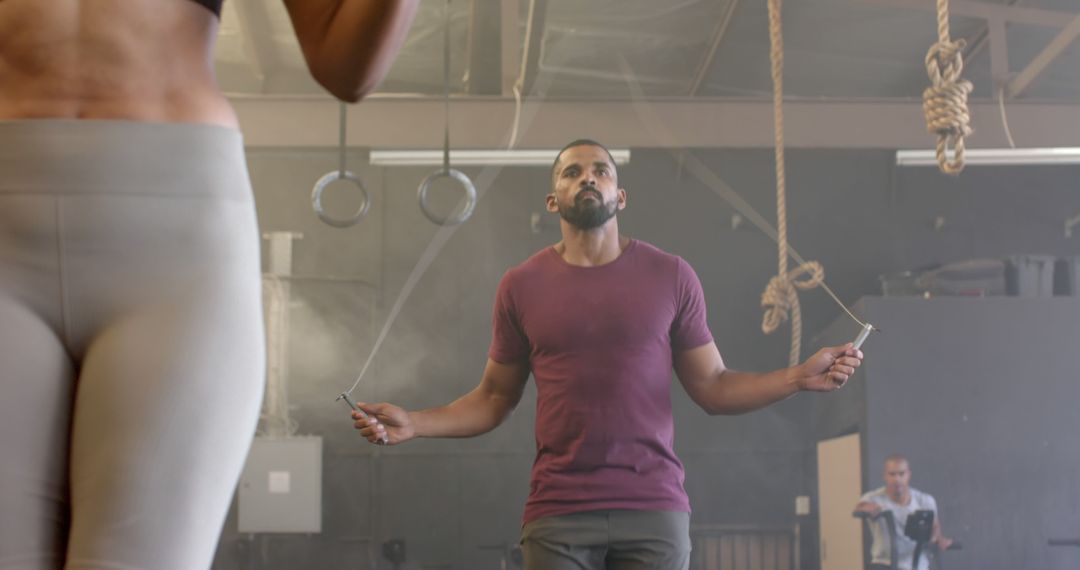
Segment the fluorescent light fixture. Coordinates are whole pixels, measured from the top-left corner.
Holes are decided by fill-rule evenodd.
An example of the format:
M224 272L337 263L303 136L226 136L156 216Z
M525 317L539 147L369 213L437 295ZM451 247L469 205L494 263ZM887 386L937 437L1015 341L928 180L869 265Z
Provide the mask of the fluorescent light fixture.
M1080 147L1051 147L1049 148L997 149L966 149L964 157L965 165L1035 165L1080 164ZM938 166L935 150L901 150L896 152L896 166Z
M555 150L450 150L450 161L453 166L524 165L532 165L551 166L559 151ZM441 166L443 162L443 150L371 150L368 163L379 166ZM627 164L630 159L630 149L611 149L611 153L617 165Z

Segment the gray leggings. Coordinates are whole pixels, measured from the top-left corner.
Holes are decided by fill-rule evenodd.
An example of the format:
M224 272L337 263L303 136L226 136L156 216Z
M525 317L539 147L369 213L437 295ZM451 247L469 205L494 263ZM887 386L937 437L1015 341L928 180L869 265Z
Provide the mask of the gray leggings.
M541 518L530 522L522 528L522 542L525 570L686 570L689 565L691 550L689 531L689 513L664 511L598 510Z
M264 358L257 226L240 133L222 127L104 121L25 120L0 123L0 570L208 569L254 431L262 396Z

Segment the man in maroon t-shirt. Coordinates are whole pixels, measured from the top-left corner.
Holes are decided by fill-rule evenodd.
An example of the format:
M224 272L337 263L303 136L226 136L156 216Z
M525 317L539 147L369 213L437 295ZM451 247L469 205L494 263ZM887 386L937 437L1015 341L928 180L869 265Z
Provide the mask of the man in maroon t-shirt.
M861 363L862 353L850 345L822 349L799 366L761 374L727 370L708 328L702 289L696 274L684 260L645 243L619 235L616 212L626 207L626 191L618 187L615 163L607 149L595 141L577 140L563 149L553 164L553 192L547 196L547 210L561 215L562 242L539 252L506 273L499 286L493 315L493 341L479 387L447 406L414 412L389 404L359 404L373 418L365 419L354 412L355 427L371 442L401 443L416 437L467 437L486 433L500 424L518 404L531 371L537 386L536 453L522 534L527 570L630 568L686 569L689 565L689 502L683 486L684 468L672 450L674 434L670 390L672 368L694 402L711 414L739 414L767 406L803 390L828 391L840 388Z

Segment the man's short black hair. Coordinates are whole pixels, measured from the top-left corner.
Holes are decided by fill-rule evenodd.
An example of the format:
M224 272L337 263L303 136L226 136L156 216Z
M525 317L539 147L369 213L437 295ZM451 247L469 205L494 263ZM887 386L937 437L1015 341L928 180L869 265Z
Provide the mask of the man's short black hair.
M568 149L579 146L594 146L603 149L608 156L612 166L614 168L616 164L613 156L606 146L592 139L577 139L564 146L559 152L556 157L551 169L552 177L554 178L555 172L562 155Z

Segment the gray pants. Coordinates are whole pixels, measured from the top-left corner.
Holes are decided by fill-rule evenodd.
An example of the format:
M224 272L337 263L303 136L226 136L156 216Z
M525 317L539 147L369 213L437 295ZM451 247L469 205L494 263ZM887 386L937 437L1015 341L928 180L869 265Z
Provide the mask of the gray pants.
M523 526L522 540L525 570L686 570L689 565L691 546L689 535L689 513L658 511L603 510L540 518Z
M112 121L25 120L0 123L0 570L208 569L254 431L262 396L264 359L258 233L241 138L236 130L200 125L170 125Z

